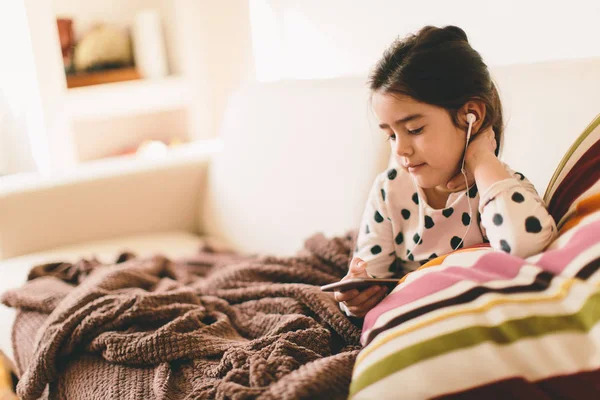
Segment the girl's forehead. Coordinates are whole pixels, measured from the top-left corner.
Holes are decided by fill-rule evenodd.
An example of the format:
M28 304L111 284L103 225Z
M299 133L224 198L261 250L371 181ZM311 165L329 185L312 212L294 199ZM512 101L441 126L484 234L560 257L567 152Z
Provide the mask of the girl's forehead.
M433 113L437 107L417 101L410 96L394 93L376 92L373 94L372 101L374 110L377 114L388 115L397 115L422 114L424 115Z

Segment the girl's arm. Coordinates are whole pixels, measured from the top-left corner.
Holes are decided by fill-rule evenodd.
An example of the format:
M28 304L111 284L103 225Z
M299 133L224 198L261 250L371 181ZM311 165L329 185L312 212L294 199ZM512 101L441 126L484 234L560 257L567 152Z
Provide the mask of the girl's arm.
M542 200L537 193L533 185L520 173L511 174L494 154L495 144L493 140L493 134L491 130L483 132L476 139L480 141L471 154L467 153L466 165L470 173L474 176L480 195L480 204L481 222L492 247L499 249L520 257L525 258L538 253L545 249L555 239L557 231L554 220L548 213ZM475 143L475 139L469 148Z
M372 186L359 229L354 257L358 257L367 263L367 273L373 277L382 278L388 278L393 276L395 270L396 258L393 236L392 224L389 215L387 205L382 192L385 175L379 175Z

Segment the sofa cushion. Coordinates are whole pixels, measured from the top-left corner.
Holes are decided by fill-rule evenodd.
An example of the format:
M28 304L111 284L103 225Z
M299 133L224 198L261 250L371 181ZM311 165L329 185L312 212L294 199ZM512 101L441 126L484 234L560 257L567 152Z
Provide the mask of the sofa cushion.
M225 114L221 135L224 150L216 156L209 172L209 190L202 219L209 235L224 239L238 250L251 253L292 254L300 248L305 238L318 231L328 234L339 234L358 227L368 192L377 173L385 170L389 157L389 147L372 116L365 80L358 78L306 81L287 81L249 85L232 96Z

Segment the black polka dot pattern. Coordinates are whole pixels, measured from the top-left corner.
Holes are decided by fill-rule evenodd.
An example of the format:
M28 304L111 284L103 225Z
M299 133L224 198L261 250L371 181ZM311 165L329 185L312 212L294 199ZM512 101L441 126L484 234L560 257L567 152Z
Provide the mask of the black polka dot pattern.
M477 196L478 190L476 185L474 185L470 188L472 189L469 189L468 194L470 198L475 198Z
M429 260L432 260L438 257L439 256L435 253L433 253L429 256Z
M539 219L533 216L531 216L526 219L525 224L526 231L530 233L539 233L542 229L541 223L540 223Z
M471 218L469 214L465 212L462 215L462 221L463 225L468 226L470 223L471 222Z
M388 171L387 175L390 180L396 179L397 173L396 169L392 169Z
M511 252L511 248L508 243L504 240L500 240L500 248L507 253L509 253Z
M407 257L410 261L414 261L414 257L410 250L407 250Z
M385 203L386 198L386 194L384 189L382 187L381 191L382 199Z
M425 221L425 228L430 229L434 226L434 222L432 218L429 216L425 216L424 223Z
M479 213L477 213L477 221L478 225L481 225L481 214Z
M395 238L395 243L398 245L402 244L404 240L403 233L401 232L399 232L397 236Z
M453 214L454 210L452 207L450 207L443 210L442 213L444 217L448 218Z
M516 174L522 182L525 178L523 174L519 172L515 172L515 176Z
M518 203L522 203L525 200L523 195L522 194L518 192L514 192L511 198L514 202Z
M370 232L369 226L367 225L366 224L365 230L365 234L367 234L367 236Z
M456 236L452 237L452 238L450 243L453 250L455 250L459 249L463 247L462 239L460 237Z
M377 255L377 254L381 253L382 249L379 245L376 245L371 248L371 252L373 255Z
M413 237L413 240L415 244L421 244L422 242L421 238L417 232Z
M404 219L407 220L409 219L411 214L409 210L405 209L402 209L401 213Z
M418 193L415 192L412 197L412 199L415 204L419 204L419 200Z
M493 221L494 225L498 226L502 225L503 221L503 217L499 214L495 214L493 217Z
M384 219L382 215L377 211L376 211L374 216L374 220L378 223L384 222L383 221Z
M400 273L402 269L402 265L399 258L395 257L388 269L388 271L394 273L394 274L398 274Z

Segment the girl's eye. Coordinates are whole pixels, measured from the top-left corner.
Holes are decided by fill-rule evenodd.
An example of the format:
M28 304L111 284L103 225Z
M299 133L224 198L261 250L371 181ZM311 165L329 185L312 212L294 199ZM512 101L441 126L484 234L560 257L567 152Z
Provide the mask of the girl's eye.
M396 137L395 134L391 134L393 135L387 135L387 136L386 140L390 141L389 140L395 141Z
M421 133L424 127L419 128L414 130L408 130L408 133L412 135L417 135Z

